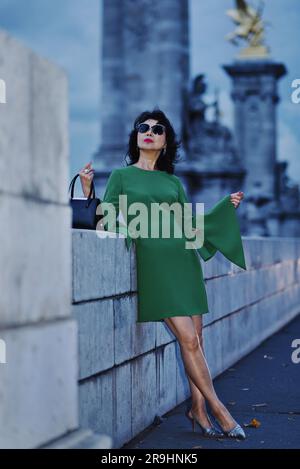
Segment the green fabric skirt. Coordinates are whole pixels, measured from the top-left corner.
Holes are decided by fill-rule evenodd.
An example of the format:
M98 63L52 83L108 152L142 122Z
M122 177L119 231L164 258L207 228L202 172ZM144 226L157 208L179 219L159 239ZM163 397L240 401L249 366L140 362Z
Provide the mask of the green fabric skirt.
M102 201L112 203L118 217L120 210L127 223L121 223L118 219L113 227L104 222L104 230L120 232L126 235L126 245L129 250L133 242L136 247L138 303L136 322L162 321L166 318L177 316L189 316L207 313L209 310L200 257L205 261L211 259L218 250L230 261L246 271L246 266L239 224L236 209L230 199L230 194L226 195L209 211L201 215L194 215L190 211L192 226L196 228L202 220L203 234L203 244L200 248L188 249L186 244L187 238L184 234L180 237L172 237L166 238L160 235L162 227L159 227L159 237L134 237L138 230L131 229L132 220L140 213L129 214L128 207L135 202L143 202L150 209L151 204L166 202L170 204L177 201L182 205L189 202L182 184L178 177L159 170L145 170L132 165L123 168L114 169L110 174ZM120 204L120 195L127 195L127 207ZM171 235L174 234L175 217L171 214ZM149 218L149 233L153 224Z

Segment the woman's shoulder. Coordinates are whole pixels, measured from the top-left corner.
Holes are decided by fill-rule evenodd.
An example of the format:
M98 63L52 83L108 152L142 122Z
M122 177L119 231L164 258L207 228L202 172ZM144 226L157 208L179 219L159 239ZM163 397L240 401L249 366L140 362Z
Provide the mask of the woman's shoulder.
M178 176L174 174L170 174L170 176L177 184L181 184L181 180Z
M129 172L131 169L130 165L123 167L116 167L111 170L111 173L117 174L121 174Z
M111 169L109 174L110 178L116 178L120 179L124 173L126 174L128 170L127 167L116 167Z
M136 172L131 170L134 170L134 165L129 165L127 166L114 168L111 172L115 174L119 174L120 176L132 173L136 176ZM174 174L169 173L166 171L162 171L160 170L159 172L175 182L180 182L180 178ZM140 173L143 174L143 172Z
M133 165L127 165L129 166L125 166L117 167L115 170L122 172L127 172L130 168L131 170L131 166Z

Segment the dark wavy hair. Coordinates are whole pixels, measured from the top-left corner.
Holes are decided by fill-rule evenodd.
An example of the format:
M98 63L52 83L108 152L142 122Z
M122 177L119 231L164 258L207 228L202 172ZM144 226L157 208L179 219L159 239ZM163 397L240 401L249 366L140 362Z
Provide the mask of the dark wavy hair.
M173 174L175 168L175 164L179 161L180 157L178 150L182 143L182 141L177 139L177 137L173 127L163 111L156 107L151 111L144 111L135 119L133 128L129 135L128 148L124 159L127 166L131 165L137 162L139 158L139 149L137 145L137 125L149 119L153 119L164 125L166 129L166 152L163 156L163 148L156 162L157 169ZM127 161L127 156L129 159L129 164Z

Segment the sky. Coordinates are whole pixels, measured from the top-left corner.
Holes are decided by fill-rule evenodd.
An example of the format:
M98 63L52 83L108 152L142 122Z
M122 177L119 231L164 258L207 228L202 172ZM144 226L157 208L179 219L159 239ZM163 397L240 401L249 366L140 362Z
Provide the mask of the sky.
M36 52L59 65L66 71L69 81L70 153L70 175L74 175L86 162L90 161L100 142L100 126L99 119L101 76L101 42L102 0L0 0L0 28L4 29L27 45ZM300 76L299 44L300 40L300 0L265 0L264 18L271 23L266 32L266 41L271 50L271 56L275 61L284 63L289 73L279 81L279 94L281 99L278 105L278 159L290 161L288 173L293 182L300 183L300 105L291 102L292 81ZM226 14L226 10L234 6L233 0L190 0L190 71L192 77L200 73L205 73L208 86L206 100L212 99L216 86L220 91L220 101L223 123L233 129L233 108L230 96L231 81L222 68L222 64L230 64L239 50L225 39L225 35L232 31L235 26ZM255 6L258 0L253 0Z

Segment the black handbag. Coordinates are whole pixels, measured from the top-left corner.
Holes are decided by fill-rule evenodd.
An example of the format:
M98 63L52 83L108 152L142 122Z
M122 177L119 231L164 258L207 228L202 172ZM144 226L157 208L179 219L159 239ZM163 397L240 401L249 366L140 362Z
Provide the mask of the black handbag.
M80 176L78 172L70 182L69 192L71 188L71 196L69 200L69 203L72 209L72 228L82 229L86 229L95 230L99 221L103 216L99 206L98 210L98 215L96 212L99 205L101 206L101 200L95 197L95 188L92 180L90 192L87 198L74 198L74 188L76 179Z

